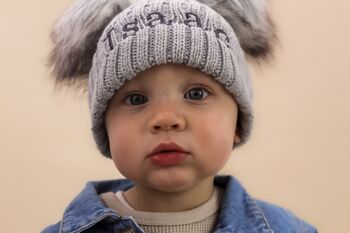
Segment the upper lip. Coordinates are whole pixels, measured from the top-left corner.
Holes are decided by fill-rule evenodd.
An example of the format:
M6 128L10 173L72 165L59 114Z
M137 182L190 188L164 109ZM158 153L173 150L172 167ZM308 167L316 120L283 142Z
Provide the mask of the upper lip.
M164 151L174 151L188 153L187 151L186 151L174 142L165 142L161 143L153 149L150 155L156 154L161 152Z

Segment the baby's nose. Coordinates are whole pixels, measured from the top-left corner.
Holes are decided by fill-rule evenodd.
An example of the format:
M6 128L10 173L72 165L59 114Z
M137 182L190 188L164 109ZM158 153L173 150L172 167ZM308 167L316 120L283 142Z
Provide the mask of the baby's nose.
M179 109L172 107L167 106L169 107L161 107L156 110L155 110L150 122L150 128L153 134L154 133L164 130L164 131L168 131L172 130L176 131L180 131L184 129L186 124L185 122L185 118L184 116Z

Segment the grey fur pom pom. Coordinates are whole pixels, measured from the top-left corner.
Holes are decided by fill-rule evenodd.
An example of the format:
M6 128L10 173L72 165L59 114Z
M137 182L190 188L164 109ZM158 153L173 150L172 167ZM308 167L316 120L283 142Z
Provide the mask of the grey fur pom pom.
M261 59L264 60L269 57L273 56L274 45L277 40L275 25L270 16L267 7L267 0L197 0L200 2L207 5L222 15L234 29L242 47L246 54L258 61Z
M49 55L48 66L52 67L52 72L57 82L67 81L70 83L87 78L92 62L93 56L95 52L99 38L107 24L120 12L131 4L131 0L76 0L63 14L56 22L51 33L51 37L53 44L53 48Z

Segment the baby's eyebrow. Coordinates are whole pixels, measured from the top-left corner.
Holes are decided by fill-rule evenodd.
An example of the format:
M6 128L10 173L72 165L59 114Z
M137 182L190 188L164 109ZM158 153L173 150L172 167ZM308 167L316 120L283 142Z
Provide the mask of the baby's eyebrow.
M146 89L148 85L144 82L131 82L133 83L128 83L130 84L123 86L126 88L122 88L126 90L139 89Z

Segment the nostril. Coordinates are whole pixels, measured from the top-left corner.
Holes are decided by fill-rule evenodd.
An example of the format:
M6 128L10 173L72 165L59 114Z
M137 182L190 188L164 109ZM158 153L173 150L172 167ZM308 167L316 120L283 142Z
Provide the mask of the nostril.
M178 124L174 124L169 127L163 126L155 125L152 127L156 130L162 129L162 128L167 130L170 129L175 129L179 128L179 125Z
M157 125L152 128L159 130L157 129L160 129L160 126Z

